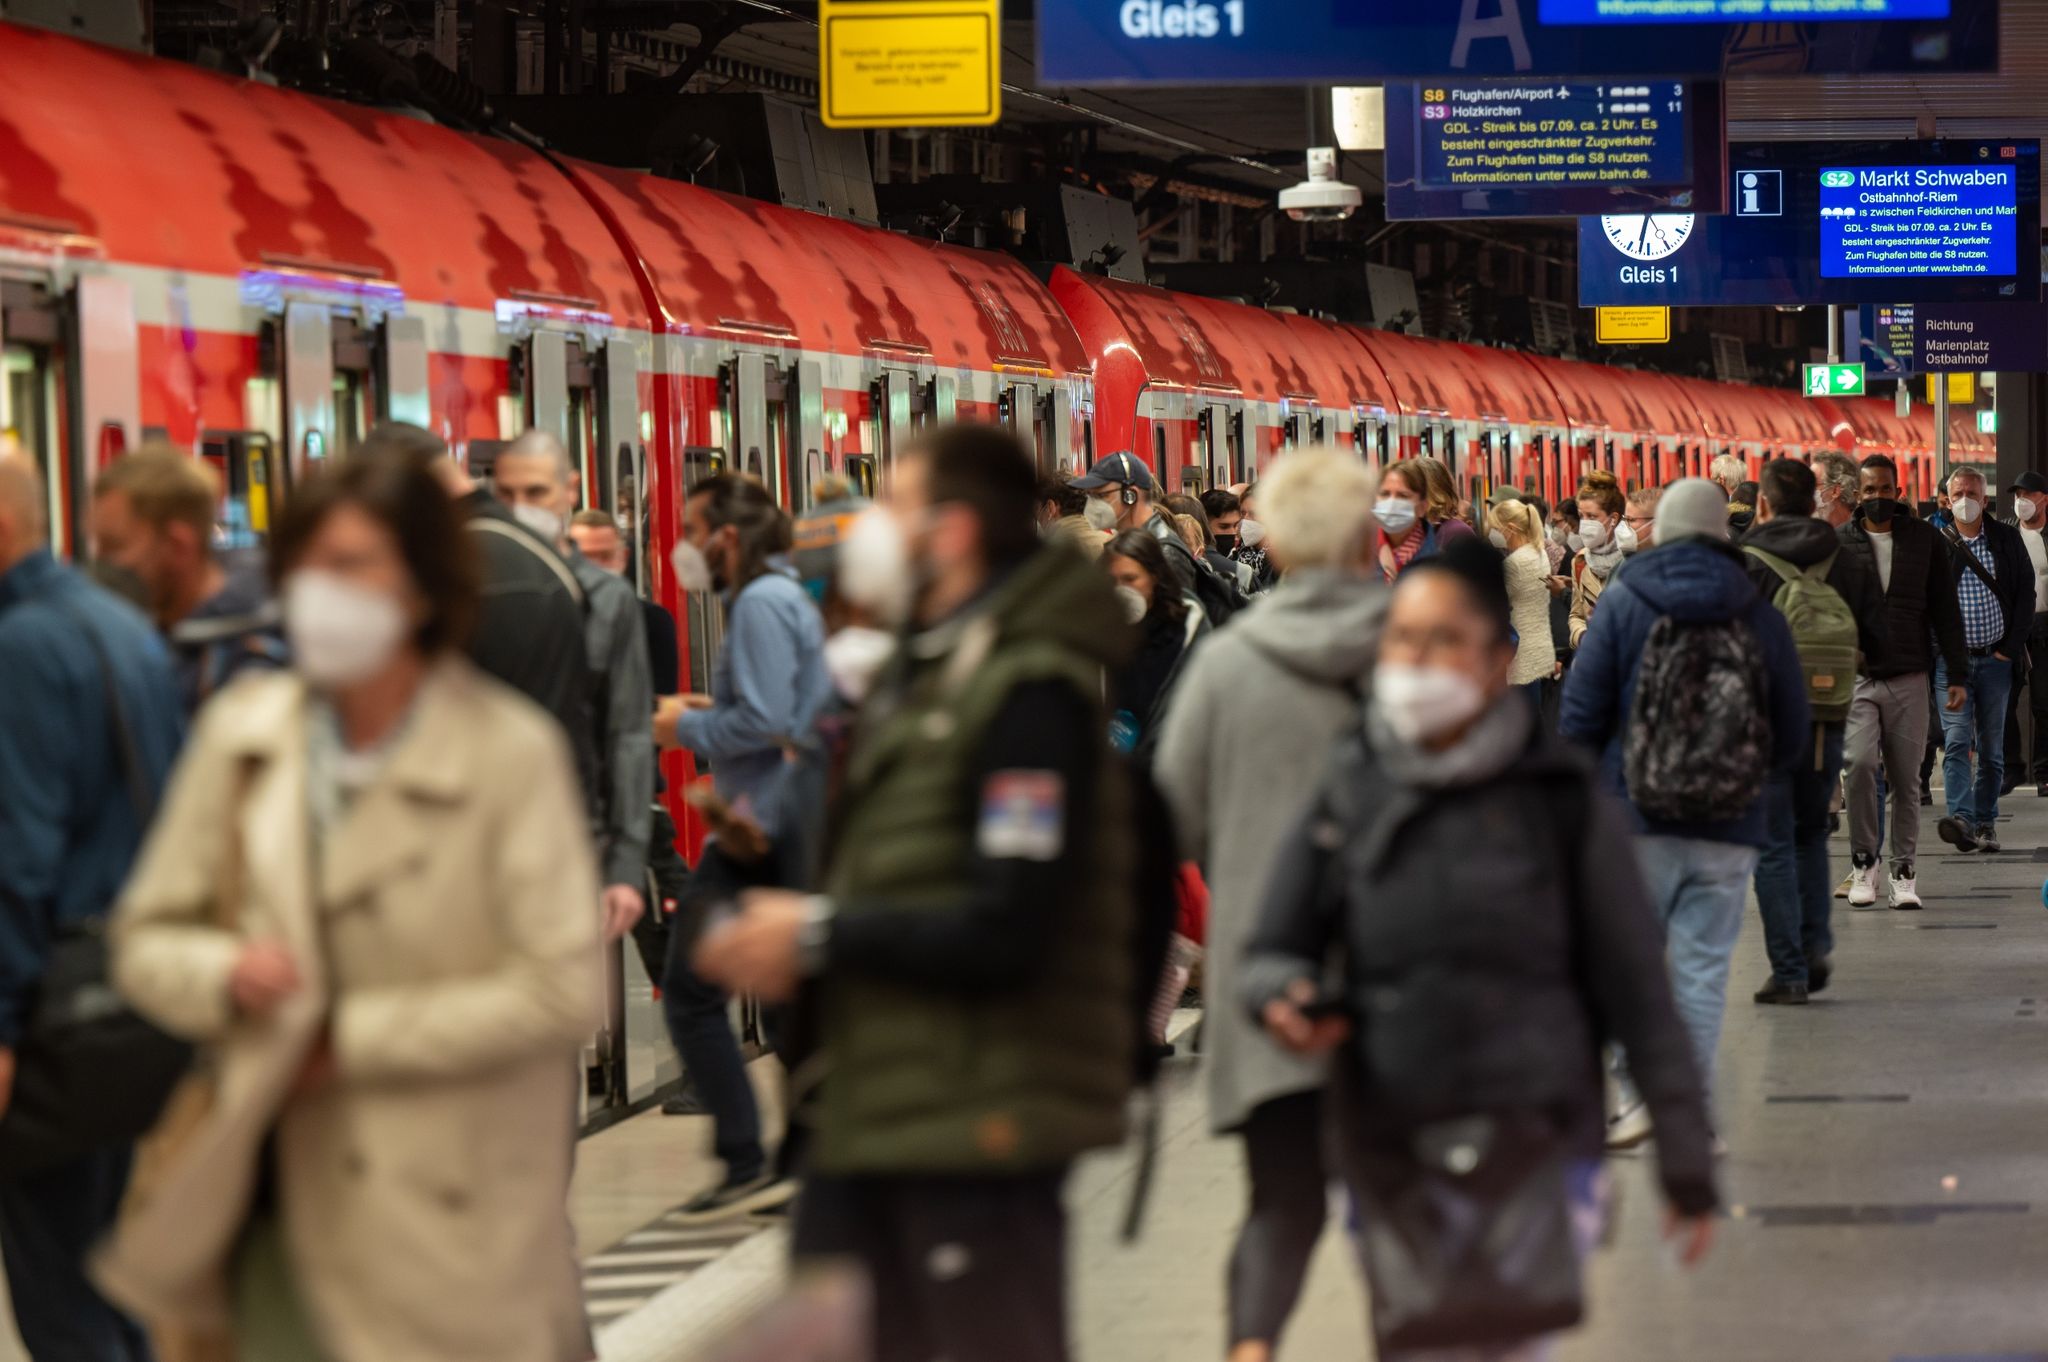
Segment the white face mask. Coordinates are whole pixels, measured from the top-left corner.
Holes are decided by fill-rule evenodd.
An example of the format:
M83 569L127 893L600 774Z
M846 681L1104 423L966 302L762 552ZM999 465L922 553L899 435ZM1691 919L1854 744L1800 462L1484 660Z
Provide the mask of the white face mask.
M1587 546L1582 535L1576 532L1568 532L1564 537L1564 543L1569 550L1574 553L1579 552Z
M552 545L559 543L562 530L562 519L559 514L544 507L520 502L510 508L512 515L529 530Z
M1508 546L1507 539L1503 532L1497 529L1488 529L1488 540L1498 549L1506 550Z
M1568 532L1563 526L1554 524L1548 528L1547 536L1551 543L1561 545L1568 545L1571 537Z
M892 626L907 621L914 601L915 589L907 537L893 514L879 506L863 510L854 520L840 546L839 570L841 591L847 600Z
M1477 717L1487 702L1482 688L1466 674L1452 669L1381 662L1374 671L1372 704L1391 730L1403 741L1412 744L1427 742Z
M1952 499L1952 510L1956 519L1963 523L1975 523L1980 519L1983 511L1983 503L1976 498L1968 497L1957 497Z
M1588 519L1581 522L1581 536L1584 548L1596 552L1606 547L1610 537L1610 528L1601 521Z
M334 574L316 569L299 569L286 580L281 609L294 667L314 688L328 690L361 682L381 670L398 650L409 628L406 614L399 602L383 592L357 585Z
M2033 520L2039 511L2038 503L2028 497L2015 497L2014 506L2016 517L2023 522Z
M713 573L702 550L689 540L685 539L678 542L670 558L681 588L687 593L705 593L714 589Z
M1378 500L1375 504L1373 513L1376 520L1389 535L1402 536L1413 527L1417 519L1417 511L1414 503L1402 498L1386 497Z
M1265 541L1267 530L1261 521L1246 517L1240 520L1238 531L1239 540L1246 547L1256 548Z
M1114 531L1117 523L1116 509L1108 501L1098 498L1090 498L1084 510L1083 516L1091 528L1105 533Z
M1615 543L1624 554L1631 554L1637 551L1639 543L1637 534L1633 527L1624 522L1617 526L1615 533Z
M1119 585L1114 589L1127 620L1134 624L1143 621L1149 611L1149 606L1144 596L1135 589L1126 585Z
M886 631L861 627L847 627L828 637L823 646L823 660L836 690L845 700L856 705L865 701L876 678L894 651L896 639Z

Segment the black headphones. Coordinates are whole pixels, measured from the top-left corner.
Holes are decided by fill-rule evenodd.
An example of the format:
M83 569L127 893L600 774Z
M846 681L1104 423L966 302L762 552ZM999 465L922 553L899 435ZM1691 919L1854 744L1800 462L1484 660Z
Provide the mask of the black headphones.
M1125 476L1125 480L1121 485L1120 498L1121 504L1127 507L1134 506L1138 499L1138 493L1133 481L1135 474L1134 461L1128 453L1115 456L1124 462L1121 470Z
M1135 486L1129 483L1122 484L1120 495L1120 502L1127 507L1135 505L1138 499L1138 494Z

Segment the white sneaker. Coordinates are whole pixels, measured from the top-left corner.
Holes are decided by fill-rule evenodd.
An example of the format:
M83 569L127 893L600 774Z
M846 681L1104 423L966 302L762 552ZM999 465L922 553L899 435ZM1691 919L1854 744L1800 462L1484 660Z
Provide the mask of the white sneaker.
M1894 874L1889 877L1891 904L1894 909L1912 910L1922 908L1922 902L1917 893L1916 879L1909 867L1904 875Z
M1853 866L1850 877L1850 885L1847 896L1848 904L1855 909L1875 906L1875 866Z
M1607 1135L1607 1149L1612 1150L1629 1150L1644 1144L1651 1136L1653 1127L1647 1105L1638 1100L1609 1120Z

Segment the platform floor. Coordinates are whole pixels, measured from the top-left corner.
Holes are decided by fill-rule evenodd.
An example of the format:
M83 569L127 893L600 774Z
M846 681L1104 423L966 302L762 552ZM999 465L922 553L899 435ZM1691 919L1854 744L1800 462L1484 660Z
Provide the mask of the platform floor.
M1615 1160L1622 1200L1615 1244L1597 1257L1590 1281L1592 1320L1557 1352L1563 1362L2048 1362L2048 970L2048 918L2041 887L2048 870L2048 802L2024 791L2006 800L2001 854L1960 856L1933 836L1934 810L1925 810L1919 877L1925 912L1838 911L1835 984L1807 1009L1759 1007L1749 997L1769 977L1753 905L1736 958L1720 1065L1721 1116L1731 1151L1722 1175L1730 1212L1709 1263L1687 1274L1665 1258L1647 1156ZM1116 1244L1118 1163L1090 1166L1077 1181L1075 1250L1079 1353L1088 1362L1175 1362L1222 1357L1221 1280L1243 1193L1236 1150L1206 1137L1195 1075L1176 1075L1167 1146L1145 1240L1131 1249ZM1340 1235L1327 1236L1283 1358L1309 1362L1366 1357L1362 1303ZM1837 839L1837 870L1847 873L1847 840Z
M1592 1320L1557 1351L1566 1362L2048 1362L2048 949L2041 880L2048 871L2048 802L2023 791L2007 800L2002 854L1961 856L1939 842L1925 809L1920 879L1926 912L1837 911L1836 983L1807 1009L1758 1008L1748 997L1768 976L1753 907L1738 949L1721 1060L1721 1123L1732 1150L1723 1171L1730 1211L1710 1262L1693 1274L1672 1267L1662 1251L1647 1157L1618 1158L1619 1230L1591 1271ZM1164 1140L1144 1238L1130 1247L1117 1241L1134 1164L1127 1150L1086 1161L1072 1183L1074 1326L1081 1362L1194 1362L1223 1356L1222 1280L1244 1192L1236 1145L1208 1137L1198 1060L1174 1060L1164 1083ZM707 1118L668 1118L652 1111L581 1143L572 1209L586 1261L586 1286L606 1361L694 1356L678 1346L710 1321L736 1318L774 1292L778 1231L684 1232L661 1217L716 1175ZM1367 1359L1362 1300L1341 1234L1332 1231L1321 1248L1283 1357L1298 1362ZM756 1063L754 1079L775 1122L772 1064ZM0 1315L0 1362L19 1355ZM1846 870L1847 844L1837 839L1836 869Z
M1927 810L1919 871L1925 912L1851 911L1838 900L1836 984L1807 1009L1762 1008L1749 1000L1768 975L1753 906L1737 953L1720 1067L1729 1211L1710 1262L1692 1274L1665 1257L1647 1155L1617 1159L1618 1231L1591 1271L1592 1320L1557 1350L1560 1362L2048 1362L2048 934L2040 884L2048 869L2048 803L2025 791L2008 799L2001 855L1960 856L1939 842ZM1177 1061L1165 1082L1165 1139L1144 1239L1130 1247L1117 1240L1133 1166L1127 1151L1087 1161L1072 1183L1074 1326L1081 1362L1198 1362L1223 1356L1222 1277L1244 1190L1236 1146L1207 1136L1198 1063ZM604 1340L607 1361L693 1355L655 1342L683 1336L682 1322L737 1310L771 1290L776 1242L764 1236L665 1295ZM1323 1243L1283 1357L1298 1362L1368 1359L1362 1300L1341 1234ZM1847 844L1837 839L1837 868L1846 872Z

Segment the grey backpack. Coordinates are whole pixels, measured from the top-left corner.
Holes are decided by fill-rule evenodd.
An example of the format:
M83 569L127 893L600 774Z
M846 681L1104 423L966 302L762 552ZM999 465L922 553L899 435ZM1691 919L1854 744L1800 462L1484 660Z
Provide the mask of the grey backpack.
M1629 798L1643 815L1666 822L1723 822L1742 816L1762 793L1769 771L1767 696L1762 649L1753 631L1741 620L1686 622L1665 615L1651 628L1640 663L1623 746L1624 772Z

